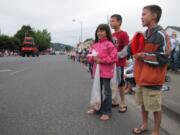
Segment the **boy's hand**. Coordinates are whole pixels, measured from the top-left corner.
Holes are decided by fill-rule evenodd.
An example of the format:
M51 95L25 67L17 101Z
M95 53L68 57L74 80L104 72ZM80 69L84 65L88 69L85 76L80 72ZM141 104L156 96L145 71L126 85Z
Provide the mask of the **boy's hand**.
M95 62L98 64L100 63L100 59L96 56L94 57L93 57Z
M138 53L132 56L136 59L143 59L145 55L145 53L141 52L142 53Z

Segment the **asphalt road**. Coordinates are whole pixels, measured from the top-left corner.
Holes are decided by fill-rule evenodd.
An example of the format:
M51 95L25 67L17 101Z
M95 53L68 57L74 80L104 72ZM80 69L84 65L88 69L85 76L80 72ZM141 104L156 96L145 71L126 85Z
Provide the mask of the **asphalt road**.
M12 57L0 58L0 135L132 135L131 131L133 127L139 126L140 122L140 113L138 108L129 102L127 102L128 106L128 112L124 114L119 114L117 108L113 109L112 118L107 122L103 122L99 120L99 116L88 116L86 112L88 108L92 81L90 76L85 68L81 64L72 62L65 56L41 56L38 58L30 58ZM163 129L161 129L161 135L168 135L168 133ZM153 128L151 119L149 122L149 129ZM149 135L150 132L143 134L145 135Z

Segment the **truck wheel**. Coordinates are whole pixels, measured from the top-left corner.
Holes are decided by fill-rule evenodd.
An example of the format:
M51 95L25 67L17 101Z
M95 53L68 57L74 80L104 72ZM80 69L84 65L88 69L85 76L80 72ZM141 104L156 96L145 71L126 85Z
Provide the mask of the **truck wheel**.
M36 54L32 53L32 57L35 57L35 55Z
M39 57L39 53L37 53L36 56Z
M21 53L21 56L24 57L25 57L25 53Z

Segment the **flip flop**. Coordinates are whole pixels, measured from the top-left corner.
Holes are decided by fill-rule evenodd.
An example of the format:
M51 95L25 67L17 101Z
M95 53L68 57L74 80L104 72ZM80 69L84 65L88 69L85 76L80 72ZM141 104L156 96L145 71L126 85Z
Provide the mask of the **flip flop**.
M120 106L119 109L119 113L123 113L127 112L127 106ZM124 111L124 109L125 109L125 110ZM123 111L122 112L122 110L123 110Z
M119 106L119 104L112 104L113 109L114 108Z
M139 135L148 131L148 129L144 129L140 127L138 128L134 128L132 131L132 133L136 134L134 135Z

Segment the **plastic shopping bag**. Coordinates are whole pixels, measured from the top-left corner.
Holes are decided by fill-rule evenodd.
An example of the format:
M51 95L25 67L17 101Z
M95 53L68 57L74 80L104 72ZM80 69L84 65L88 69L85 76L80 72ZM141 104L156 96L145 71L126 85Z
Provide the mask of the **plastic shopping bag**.
M117 77L117 71L116 64L114 64L114 74L112 80L111 78L111 82L112 96L112 100L113 104L119 104L120 97L119 94L118 84Z
M101 106L101 95L100 80L100 68L98 63L96 66L95 76L94 77L93 85L91 93L90 106L97 111L99 111Z
M98 51L97 53L93 48L92 53L87 55L88 57L93 56L97 56L98 55Z

